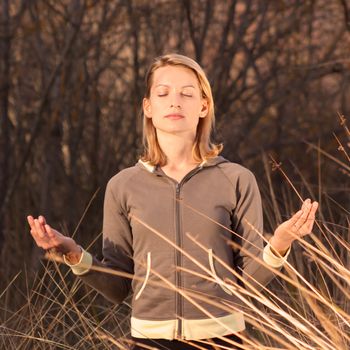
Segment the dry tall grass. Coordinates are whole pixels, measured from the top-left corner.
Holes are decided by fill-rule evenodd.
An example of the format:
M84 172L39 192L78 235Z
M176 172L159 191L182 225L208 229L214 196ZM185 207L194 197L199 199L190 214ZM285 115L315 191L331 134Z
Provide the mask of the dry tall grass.
M220 282L239 296L243 303L248 329L243 335L244 343L243 349L312 349L329 350L350 348L350 242L350 231L349 210L340 205L336 200L325 194L324 198L329 198L321 204L314 233L294 244L289 261L281 272L276 272L278 278L273 281L269 287L260 292L253 287L245 289L226 280ZM121 306L112 306L98 295L86 287L77 279L66 278L70 272L57 257L50 256L42 260L44 273L37 276L32 280L27 279L27 289L19 289L16 282L20 275L26 275L25 271L19 272L5 290L0 292L0 349L128 349L129 319L129 305L127 300ZM267 226L273 227L284 218L284 213L290 213L299 205L290 198L306 197L300 194L280 165L275 162L272 167L281 172L288 184L289 191L284 190L277 193L271 184L271 175L266 156L264 162L266 169L268 196L269 200L265 200L265 214ZM342 171L350 175L350 159L349 155L350 133L344 118L340 115L345 134L345 145L336 137L342 157L336 158L314 145L309 145L333 162L337 162ZM214 303L209 297L178 291L187 299L199 307L197 301L204 298L209 303ZM315 198L323 189L314 190L305 180L304 187L309 191L308 196ZM25 302L14 307L10 300L13 295L20 295ZM202 278L214 279L210 272L202 265ZM219 306L227 310L232 310L232 306L223 303ZM176 288L164 281L163 288ZM234 275L241 276L235 271L226 266ZM162 232L152 231L163 239ZM225 349L229 349L234 345L228 343ZM202 311L210 317L209 313L204 309ZM286 204L282 209L279 203Z

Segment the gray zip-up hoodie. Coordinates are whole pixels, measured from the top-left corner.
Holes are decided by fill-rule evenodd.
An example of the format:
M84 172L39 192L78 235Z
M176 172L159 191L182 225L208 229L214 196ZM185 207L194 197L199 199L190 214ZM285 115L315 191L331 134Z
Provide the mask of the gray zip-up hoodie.
M179 184L160 169L139 161L135 166L121 171L109 181L105 192L103 231L103 263L98 261L84 250L80 264L72 266L73 272L113 302L120 303L133 289L131 331L133 337L173 339L199 339L221 336L245 329L243 315L240 311L242 304L234 287L238 277L229 269L233 269L247 281L259 289L273 278L273 273L265 264L277 268L281 267L286 259L273 255L268 244L264 249L261 235L263 227L261 199L254 175L249 170L222 157L216 157L205 162L186 175ZM92 270L91 264L110 268L135 276L132 280L124 276L117 276Z

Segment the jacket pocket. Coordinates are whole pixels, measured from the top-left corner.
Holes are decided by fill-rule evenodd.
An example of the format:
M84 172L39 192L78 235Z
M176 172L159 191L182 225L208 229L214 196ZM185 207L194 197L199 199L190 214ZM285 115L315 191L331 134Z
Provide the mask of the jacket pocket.
M210 269L214 278L216 282L227 294L232 295L233 295L232 291L228 288L225 286L225 282L217 275L214 264L213 250L209 248L208 255Z
M142 285L135 297L135 300L138 300L140 297L142 293L145 288L148 281L151 269L151 252L148 252L147 255L146 268L146 272L144 280Z

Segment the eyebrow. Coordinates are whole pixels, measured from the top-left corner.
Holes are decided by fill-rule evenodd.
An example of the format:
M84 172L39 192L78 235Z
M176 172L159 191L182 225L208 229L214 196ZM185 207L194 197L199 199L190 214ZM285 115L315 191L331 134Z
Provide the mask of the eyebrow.
M195 86L191 84L187 85L182 86L182 88L187 88L188 87L195 88ZM171 87L169 85L165 84L158 84L154 87L164 86L165 87Z

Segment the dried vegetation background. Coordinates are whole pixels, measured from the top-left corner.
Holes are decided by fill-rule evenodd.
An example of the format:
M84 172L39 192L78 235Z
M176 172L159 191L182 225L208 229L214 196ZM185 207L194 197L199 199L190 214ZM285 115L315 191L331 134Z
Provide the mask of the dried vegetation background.
M350 135L345 116L350 116L350 3L345 0L286 1L160 0L149 1L71 0L0 0L0 347L5 349L115 349L118 335L128 333L128 303L113 307L75 280L65 267L38 258L43 254L34 247L25 219L27 214L44 214L52 225L76 237L78 242L99 256L103 193L107 180L119 170L135 163L141 151L141 129L140 112L145 72L154 57L169 52L183 53L196 59L205 69L212 85L216 105L217 127L216 140L224 142L224 156L253 170L258 179L264 202L266 235L299 206L300 198L311 197L321 203L315 235L295 245L290 260L293 267L286 268L287 282L282 276L271 285L274 297L267 292L261 298L250 296L258 306L256 318L250 321L250 334L255 343L245 343L255 349L274 345L292 349L347 349L349 344L349 281ZM258 313L260 309L269 314L268 320Z

